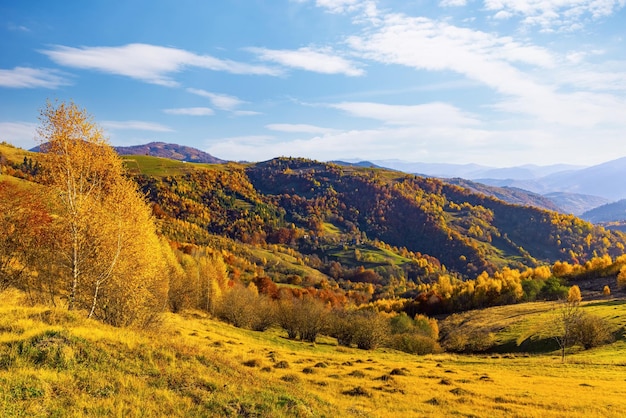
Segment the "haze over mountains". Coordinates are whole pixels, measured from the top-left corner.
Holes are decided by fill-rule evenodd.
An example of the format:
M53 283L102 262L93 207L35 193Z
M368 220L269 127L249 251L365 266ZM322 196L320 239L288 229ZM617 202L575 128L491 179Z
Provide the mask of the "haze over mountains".
M374 164L415 174L421 174L443 178L454 178L458 177L497 187L514 187L545 195L549 193L561 192L597 196L613 201L626 198L626 185L618 181L626 175L626 157L621 158L590 167L577 166L560 164L547 166L525 165L515 167L501 168L489 167L472 164L460 165L452 164L410 163L393 160L372 161Z

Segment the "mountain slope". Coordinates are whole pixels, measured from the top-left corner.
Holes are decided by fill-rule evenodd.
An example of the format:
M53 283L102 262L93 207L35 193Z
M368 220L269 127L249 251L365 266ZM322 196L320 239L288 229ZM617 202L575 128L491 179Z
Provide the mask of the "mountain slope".
M559 209L563 213L570 213L581 217L586 220L590 220L580 216L584 213L605 204L609 203L608 199L602 197L589 195L561 192L553 192L544 195L544 197L552 201Z
M115 150L121 155L146 155L177 160L198 163L204 163L219 164L227 162L207 153L192 147L185 146L160 142L152 142L147 144L141 145L122 147L115 147Z
M463 187L473 192L482 194L496 198L511 204L531 206L543 209L562 212L561 208L550 199L539 194L513 187L500 187L490 186L468 180L457 178L443 180L447 183Z
M582 214L581 218L594 223L601 223L622 221L626 221L626 198L615 202L603 205L588 211Z

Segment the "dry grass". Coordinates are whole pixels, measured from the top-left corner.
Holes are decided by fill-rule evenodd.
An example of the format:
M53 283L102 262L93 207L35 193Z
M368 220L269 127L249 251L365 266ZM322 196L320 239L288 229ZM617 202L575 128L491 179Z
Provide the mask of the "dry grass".
M370 417L405 416L472 416L563 417L622 416L626 408L626 353L620 340L612 346L570 355L568 363L562 365L557 355L486 355L482 356L442 355L414 356L386 349L373 352L337 347L335 340L322 338L316 345L286 340L278 329L262 333L237 329L196 312L179 315L166 315L160 329L143 332L112 328L83 319L80 314L38 307L22 309L13 302L16 295L0 294L0 416L165 416L347 416ZM620 318L624 311L609 308Z

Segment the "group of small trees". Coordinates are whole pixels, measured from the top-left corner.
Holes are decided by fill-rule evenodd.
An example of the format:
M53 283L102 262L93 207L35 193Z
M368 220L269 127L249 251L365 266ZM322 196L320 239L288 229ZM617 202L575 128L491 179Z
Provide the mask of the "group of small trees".
M37 179L44 186L4 183L0 187L3 231L0 246L0 280L3 286L10 284L27 290L32 298L55 303L63 302L70 310L84 310L88 316L114 325L147 324L163 308L167 300L168 278L164 274L163 247L158 238L150 209L132 181L125 176L122 161L105 139L86 111L72 103L48 104L41 112L38 132L42 143L41 167L27 160L27 166L42 172Z
M356 307L334 306L311 294L305 294L300 297L284 294L273 299L264 294L259 294L256 285L252 283L246 287L239 283L231 287L224 293L217 311L218 317L236 326L261 331L275 325L281 327L290 339L297 339L308 342L315 342L321 334L336 338L339 345L348 347L355 346L360 349L369 350L384 346L415 354L425 354L439 351L437 322L422 315L411 318L404 312L399 314L380 312L370 308L357 309Z

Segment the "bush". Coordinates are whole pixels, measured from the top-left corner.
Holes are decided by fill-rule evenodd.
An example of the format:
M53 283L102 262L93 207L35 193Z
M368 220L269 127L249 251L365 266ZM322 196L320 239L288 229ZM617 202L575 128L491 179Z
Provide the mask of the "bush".
M563 280L553 276L546 280L541 290L540 295L543 298L547 300L555 300L566 299L568 294L569 288L563 285Z
M389 323L388 319L378 312L372 311L362 311L357 313L353 319L356 330L354 337L354 341L358 348L368 350L377 348L387 340L390 332Z
M264 295L260 295L257 299L254 311L254 315L251 319L251 329L255 331L264 331L271 327L276 321L276 313L277 311L276 302Z
M352 345L356 332L355 324L352 320L353 314L342 309L338 309L333 311L330 317L329 326L329 332L331 336L337 339L337 343L342 346L349 347Z
M578 320L574 327L575 340L586 349L597 347L608 343L612 341L613 337L609 323L602 318L597 316L583 313L578 319Z
M241 284L236 284L233 288L228 291L223 297L217 311L217 316L221 319L232 324L237 327L244 328L250 327L254 314L254 310L256 295Z
M391 338L390 346L397 350L412 354L422 355L441 352L441 348L436 340L424 335L407 333L393 335Z
M284 330L287 331L288 338L293 339L297 338L309 342L315 342L318 334L322 332L327 327L328 321L328 310L322 301L311 296L305 296L301 299L282 300L279 305L277 311L277 321Z
M337 310L332 314L329 326L330 335L336 338L339 345L348 346L348 347L355 343L358 348L369 350L377 348L385 342L389 336L390 330L389 320L384 315L372 310L353 311Z

